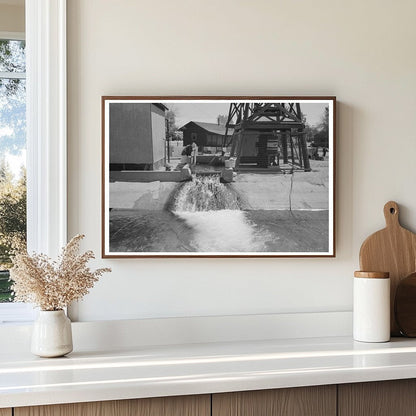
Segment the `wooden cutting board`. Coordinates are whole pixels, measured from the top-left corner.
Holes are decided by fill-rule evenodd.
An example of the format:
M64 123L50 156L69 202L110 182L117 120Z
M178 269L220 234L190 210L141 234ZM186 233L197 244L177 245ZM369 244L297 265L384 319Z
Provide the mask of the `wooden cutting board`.
M401 334L394 318L394 302L397 286L401 279L416 271L416 234L412 233L401 226L399 220L399 208L397 203L393 201L388 201L384 207L384 214L386 222L386 228L376 232L368 237L362 244L359 257L361 271L378 271L390 273L391 287L391 336L397 336Z
M396 290L395 301L395 306L394 304L396 322L402 334L408 337L416 337L416 273L413 273L400 281Z

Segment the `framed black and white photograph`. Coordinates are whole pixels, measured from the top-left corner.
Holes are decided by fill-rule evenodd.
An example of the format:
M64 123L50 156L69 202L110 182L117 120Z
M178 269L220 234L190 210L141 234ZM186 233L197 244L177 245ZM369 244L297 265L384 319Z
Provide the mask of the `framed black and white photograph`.
M107 97L102 97L102 256L108 257L335 257L335 97Z

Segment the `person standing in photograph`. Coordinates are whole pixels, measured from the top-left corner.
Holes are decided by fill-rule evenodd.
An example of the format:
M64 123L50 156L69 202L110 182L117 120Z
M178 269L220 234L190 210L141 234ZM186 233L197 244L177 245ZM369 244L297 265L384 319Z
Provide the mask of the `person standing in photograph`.
M192 144L192 151L191 156L192 156L191 160L191 164L194 165L196 165L196 160L198 151L198 147L195 141L193 141Z
M181 163L186 164L190 164L191 161L192 147L191 145L188 145L184 147L181 154L182 158L181 159Z

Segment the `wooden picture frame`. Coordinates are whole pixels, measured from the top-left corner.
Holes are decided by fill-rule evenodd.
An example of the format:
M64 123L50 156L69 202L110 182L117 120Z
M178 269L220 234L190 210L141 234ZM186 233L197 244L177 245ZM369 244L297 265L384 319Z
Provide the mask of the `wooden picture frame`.
M183 257L335 257L335 204L336 98L332 96L132 96L102 96L102 258Z

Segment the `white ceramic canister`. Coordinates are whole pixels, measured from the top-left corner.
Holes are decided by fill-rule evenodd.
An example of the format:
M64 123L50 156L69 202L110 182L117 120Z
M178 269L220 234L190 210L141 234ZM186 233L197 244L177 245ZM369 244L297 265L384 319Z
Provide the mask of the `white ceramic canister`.
M367 342L386 342L390 340L390 280L388 272L374 272L356 271L354 274L353 315L353 336L356 341Z

